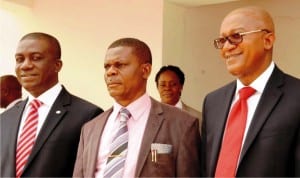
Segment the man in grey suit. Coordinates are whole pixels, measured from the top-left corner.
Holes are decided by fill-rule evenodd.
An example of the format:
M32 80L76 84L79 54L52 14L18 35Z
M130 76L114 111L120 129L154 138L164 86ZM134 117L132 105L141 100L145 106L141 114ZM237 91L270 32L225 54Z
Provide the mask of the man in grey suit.
M0 146L1 158L1 177L71 177L73 171L79 140L81 127L86 122L100 114L103 110L95 105L71 94L58 82L58 74L62 67L60 44L56 38L48 34L42 33L29 33L22 38L19 43L15 55L16 65L15 69L17 77L22 86L28 91L29 95L27 99L15 105L15 106L1 114L1 142ZM29 103L34 100L38 100L41 104L38 110L38 118L37 125L33 124L30 128L36 128L35 134L35 139L31 139L33 147L30 149L23 147L25 149L18 149L21 141L20 135L23 133L31 107ZM20 150L27 150L29 154L26 152L20 152ZM19 153L24 156L16 158ZM19 170L16 165L22 165ZM29 144L29 139L24 142ZM18 170L18 174L16 174L16 170Z
M242 177L300 177L300 80L281 71L274 63L272 53L275 40L275 30L272 18L268 12L258 7L243 7L230 12L224 19L221 25L220 33L220 37L214 41L215 47L219 49L229 72L238 79L219 89L208 94L204 100L203 109L203 125L202 129L203 147L203 169L208 177L229 176L225 171L221 169L230 165L235 166L230 176ZM240 151L237 156L237 162L227 161L226 165L220 166L224 157L222 151L226 144L224 140L229 132L231 123L228 122L228 115L231 111L232 104L238 100L238 90L243 87L255 89L255 93L247 99L248 111L246 117L245 125L239 128L245 127L241 137ZM230 148L231 150L235 149L236 144L232 144ZM233 158L229 152L227 158ZM231 135L232 142L234 135ZM235 119L238 121L241 117Z
M151 52L148 46L143 42L134 38L122 38L112 43L108 48L104 62L105 74L104 76L109 94L115 99L114 106L83 126L73 177L105 177L110 159L114 160L123 159L122 166L115 166L119 169L115 173L123 177L200 177L200 136L198 131L199 125L197 118L190 115L174 107L160 103L149 96L146 91L147 84L147 80L151 72L152 64ZM121 154L112 154L111 151L114 135L115 127L120 121L119 112L121 108L126 108L131 115L126 125L128 138Z

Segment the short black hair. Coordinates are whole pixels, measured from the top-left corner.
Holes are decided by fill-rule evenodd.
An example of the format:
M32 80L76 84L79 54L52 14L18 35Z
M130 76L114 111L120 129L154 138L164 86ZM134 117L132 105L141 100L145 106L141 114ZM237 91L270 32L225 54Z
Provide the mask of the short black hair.
M46 40L49 44L50 42L51 46L54 50L54 54L56 59L60 59L61 57L61 47L59 42L58 39L51 35L46 33L40 32L31 32L33 33L29 33L23 36L20 41L27 39L41 39Z
M148 63L152 64L152 56L151 51L148 45L144 42L135 38L122 38L115 41L111 44L109 45L108 49L117 47L121 46L125 46L130 47L133 49L133 53L144 63Z
M156 75L155 78L156 85L158 86L158 80L161 74L166 71L171 71L175 73L179 79L180 84L183 86L185 81L185 76L181 69L179 67L171 65L165 65L167 66L162 66Z

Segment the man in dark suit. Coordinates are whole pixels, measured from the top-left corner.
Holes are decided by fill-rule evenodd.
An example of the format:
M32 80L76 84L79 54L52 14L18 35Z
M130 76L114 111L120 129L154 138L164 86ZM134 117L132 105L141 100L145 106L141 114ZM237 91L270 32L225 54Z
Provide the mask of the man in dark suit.
M200 146L199 125L197 118L190 115L177 108L163 104L153 99L146 93L147 81L151 71L152 63L151 53L149 47L143 42L137 39L131 38L122 38L112 43L108 48L104 62L105 74L105 81L110 95L115 99L114 106L83 126L73 177L105 177L110 163L110 158L112 158L111 162L122 159L124 161L117 166L118 170L112 174L122 177L196 177L200 176L200 163L199 150ZM119 112L121 108L126 108L131 115L126 126L126 145L120 154L113 154L111 150L113 146L115 134L113 133L121 118Z
M0 170L1 177L71 177L73 171L79 140L81 127L85 123L101 113L103 110L95 105L71 94L58 82L58 74L62 67L61 55L61 51L59 43L57 39L49 34L41 33L29 33L22 38L19 43L15 54L16 64L15 70L18 79L22 86L28 91L29 95L27 99L15 105L15 106L1 114L1 172ZM25 164L23 169L18 169L20 173L16 174L16 162L17 149L20 143L20 135L24 130L23 128L30 108L29 103L35 99L40 101L41 105L38 110L38 119L36 128L35 139L32 140L33 147L29 152L28 156L25 156L21 159ZM29 143L28 139L25 143Z
M220 50L228 71L237 78L237 80L219 89L208 94L204 100L203 109L203 125L202 129L203 143L203 156L205 176L228 176L245 177L249 176L254 177L285 177L300 176L300 80L282 72L274 63L272 59L272 54L275 37L275 31L273 21L269 13L262 9L257 7L243 7L230 12L224 19L221 25L220 33L220 37L214 41L216 48ZM246 117L245 125L237 127L245 128L242 134L240 145L232 144L230 149L235 150L238 145L240 149L237 155L237 162L229 161L222 165L223 153L226 143L226 136L230 131L228 115L235 106L231 106L238 100L238 90L244 87L252 87L256 92L247 99L248 111ZM227 173L228 164L234 166L232 173ZM232 153L227 153L228 159L233 159ZM233 133L231 141L235 137ZM238 121L241 117L235 119ZM221 170L226 167L227 170Z

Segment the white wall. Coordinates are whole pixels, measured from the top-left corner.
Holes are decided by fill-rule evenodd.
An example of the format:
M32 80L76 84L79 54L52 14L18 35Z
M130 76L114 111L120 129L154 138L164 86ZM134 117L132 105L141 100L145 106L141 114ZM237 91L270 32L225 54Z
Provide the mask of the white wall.
M148 83L148 93L155 98L159 98L154 81L155 71L157 71L161 65L162 47L162 25L163 1L135 0L88 0L84 1L80 0L36 0L28 7L6 1L1 2L0 14L1 20L6 19L1 26L1 38L5 38L5 42L1 40L1 47L6 53L4 54L0 53L1 64L0 67L1 75L8 73L14 73L14 52L18 41L20 37L29 32L38 31L49 33L57 37L61 41L62 52L63 68L60 74L60 81L69 91L98 105L107 110L112 104L112 100L107 91L104 80L103 61L107 46L115 40L122 37L135 37L147 43L152 50L153 58L153 70ZM15 25L12 29L10 24ZM11 44L7 45L8 40Z
M214 48L212 40L219 36L219 28L222 20L227 13L236 8L249 5L258 5L268 10L273 17L276 25L276 30L277 40L275 44L274 59L280 68L289 73L300 78L300 62L299 58L300 30L300 1L296 0L242 0L239 1L214 5L210 5L195 7L185 7L170 3L165 3L164 10L163 54L163 64L174 64L180 66L185 73L187 79L182 96L183 100L198 110L202 110L202 103L204 98L207 93L220 87L234 79L227 71L219 55L219 51Z
M171 64L180 66L186 74L186 82L182 97L184 101L200 111L204 97L207 93L223 85L233 79L226 70L217 50L213 48L212 40L219 35L219 26L224 16L233 9L245 5L259 5L267 9L273 15L277 30L277 41L275 47L274 58L277 64L288 73L300 77L298 54L300 41L300 11L296 8L300 7L300 0L243 0L235 2L195 7L184 7L160 0L31 0L27 5L12 3L8 0L0 0L0 75L8 73L14 73L14 53L18 40L26 33L34 31L42 31L53 34L61 41L63 54L62 58L64 65L60 75L60 81L73 93L95 103L105 109L111 106L112 100L108 94L103 78L103 59L107 46L117 38L130 36L138 38L146 42L151 48L153 55L153 69L148 84L148 91L154 98L160 99L155 86L154 77L161 65ZM30 0L23 0L24 3ZM22 2L17 0L13 2Z

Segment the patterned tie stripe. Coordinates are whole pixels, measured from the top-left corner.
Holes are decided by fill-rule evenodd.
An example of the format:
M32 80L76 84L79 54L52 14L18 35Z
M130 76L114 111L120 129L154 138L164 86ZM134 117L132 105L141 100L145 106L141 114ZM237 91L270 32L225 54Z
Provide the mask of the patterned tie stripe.
M243 137L246 125L247 115L248 110L247 103L248 98L255 93L254 89L250 87L243 87L239 92L239 99L234 105L231 110L228 118L228 122L225 130L224 137L219 157L215 174L215 177L235 177L237 166L242 144Z
M29 114L28 115L26 119L23 127L17 144L16 157L16 178L20 177L27 162L29 156L32 150L36 138L36 134L38 123L38 109L41 105L42 103L41 102L37 100L33 100L30 104Z
M128 141L128 135L127 120L132 116L126 108L122 108L120 111L120 124L117 132L114 138L110 147L110 157L108 158L106 167L104 173L104 177L113 177L117 178L118 177L122 177L124 167L127 153Z

